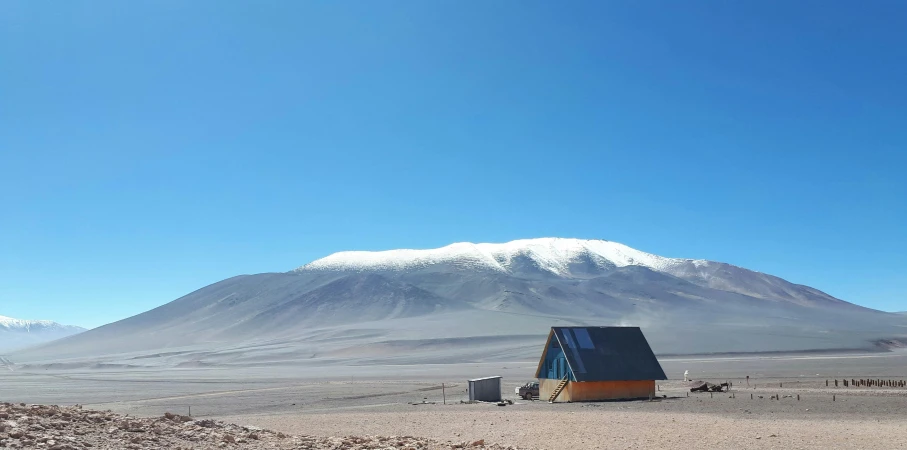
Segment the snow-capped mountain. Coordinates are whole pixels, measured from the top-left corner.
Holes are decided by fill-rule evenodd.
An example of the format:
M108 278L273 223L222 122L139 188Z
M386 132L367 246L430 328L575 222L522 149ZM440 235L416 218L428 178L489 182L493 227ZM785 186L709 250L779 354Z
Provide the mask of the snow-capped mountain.
M14 330L18 330L26 332L30 332L34 328L35 330L52 329L59 329L67 327L52 321L42 320L26 320L16 319L4 316L0 316L0 328L4 328L11 331Z
M26 320L16 319L0 315L0 352L7 352L69 336L83 332L85 329L80 327L64 325L52 321L40 320Z
M356 357L360 363L407 358L414 362L468 360L508 357L534 357L537 345L553 324L640 325L656 352L663 354L783 351L872 347L875 341L907 335L903 316L857 306L807 286L794 284L778 277L719 262L661 257L609 241L545 238L494 244L459 243L437 249L336 253L288 272L238 276L207 286L151 311L19 354L16 358L81 357L114 354L133 355L123 364L152 363L146 355L167 355L173 364L216 364L220 362L305 361L324 357L327 362Z
M817 290L792 284L779 278L727 264L703 260L668 258L640 251L619 243L609 241L554 238L515 240L501 244L487 244L459 243L436 249L424 250L396 250L373 252L339 252L300 267L295 272L348 272L397 273L439 271L491 272L511 276L588 280L622 268L645 269L722 291L731 292L762 298L780 298L796 303L828 302L840 305L851 305Z
M530 259L539 269L561 276L573 276L571 267L578 263L589 262L600 268L611 268L635 265L669 273L688 265L706 265L708 261L668 258L639 251L618 243L608 241L553 238L515 240L501 244L491 244L455 243L442 248L421 250L395 250L374 252L356 251L336 253L300 267L297 271L331 270L338 271L396 271L417 270L431 265L450 264L467 270L489 270L513 274L521 259Z

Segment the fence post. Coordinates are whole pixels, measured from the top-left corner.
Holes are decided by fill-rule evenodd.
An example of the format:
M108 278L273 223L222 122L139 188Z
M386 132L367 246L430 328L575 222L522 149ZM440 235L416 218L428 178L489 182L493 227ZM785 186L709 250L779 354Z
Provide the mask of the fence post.
M442 388L443 404L446 405L446 394L445 385L446 384L442 383Z

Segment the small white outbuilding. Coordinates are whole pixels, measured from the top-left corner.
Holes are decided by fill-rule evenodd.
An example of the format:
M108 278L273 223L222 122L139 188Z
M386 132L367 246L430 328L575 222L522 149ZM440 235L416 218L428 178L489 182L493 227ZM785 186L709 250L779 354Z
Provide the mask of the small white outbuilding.
M498 402L502 400L502 392L501 388L502 376L492 376L468 380L468 388L469 400L472 401Z

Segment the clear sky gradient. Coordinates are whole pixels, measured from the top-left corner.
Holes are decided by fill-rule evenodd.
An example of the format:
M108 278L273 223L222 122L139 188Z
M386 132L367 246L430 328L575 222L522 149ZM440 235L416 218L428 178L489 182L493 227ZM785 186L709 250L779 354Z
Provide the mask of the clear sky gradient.
M732 263L816 287L842 299L884 310L907 310L907 5L902 1L843 2L751 1L349 1L9 1L0 1L0 315L58 321L92 327L146 311L213 282L238 274L289 270L335 251L439 247L456 241L491 242L546 236L608 239L665 256L709 259Z

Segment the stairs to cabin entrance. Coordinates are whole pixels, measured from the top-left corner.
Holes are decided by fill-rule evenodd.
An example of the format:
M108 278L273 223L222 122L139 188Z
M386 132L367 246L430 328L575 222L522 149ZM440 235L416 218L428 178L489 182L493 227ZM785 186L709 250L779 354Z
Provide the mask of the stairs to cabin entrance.
M556 399L563 391L566 387L569 382L568 377L569 376L565 376L559 383L548 399L548 403L553 403Z

